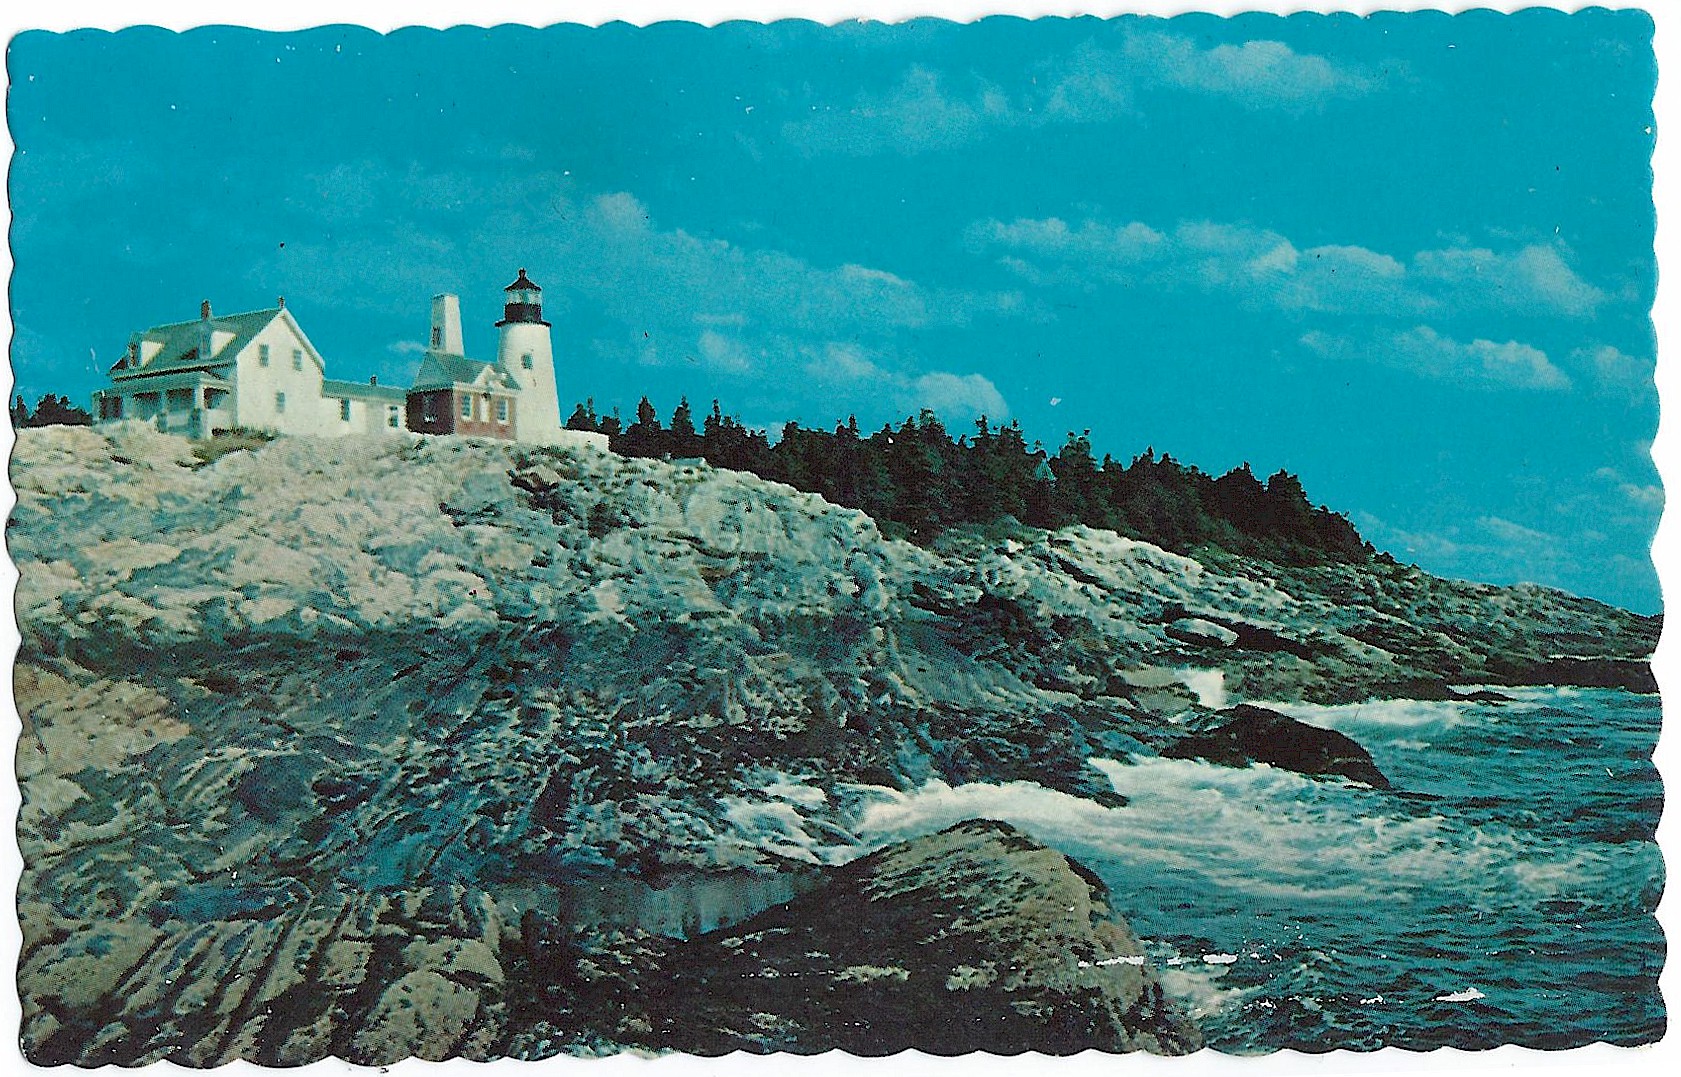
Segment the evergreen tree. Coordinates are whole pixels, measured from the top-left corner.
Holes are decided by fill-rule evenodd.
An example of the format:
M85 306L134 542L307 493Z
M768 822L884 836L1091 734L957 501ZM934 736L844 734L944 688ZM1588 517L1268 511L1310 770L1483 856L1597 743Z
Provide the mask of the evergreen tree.
M673 457L686 458L700 455L700 441L693 423L691 408L685 396L680 398L679 403L673 414L667 434L667 450Z
M588 398L585 403L578 404L566 423L566 428L570 430L590 432L599 432L599 421L595 413L593 402L593 398Z
M638 403L635 422L625 429L621 440L622 448L615 444L614 449L624 455L636 457L658 457L664 455L666 450L666 439L655 409L647 397L643 396Z

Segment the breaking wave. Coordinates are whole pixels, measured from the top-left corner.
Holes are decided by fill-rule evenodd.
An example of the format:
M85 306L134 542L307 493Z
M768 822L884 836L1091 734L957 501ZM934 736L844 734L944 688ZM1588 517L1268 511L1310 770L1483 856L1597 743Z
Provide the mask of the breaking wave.
M1542 1047L1648 1042L1663 1034L1664 1014L1656 982L1664 947L1653 913L1662 884L1662 861L1652 837L1662 791L1649 759L1659 725L1657 699L1611 691L1530 689L1509 703L1389 701L1344 707L1280 706L1305 721L1343 731L1361 741L1397 788L1388 792L1309 778L1265 765L1234 769L1186 759L1095 760L1129 804L1114 809L1028 783L950 786L935 782L909 794L880 789L857 831L872 847L978 816L1005 819L1093 867L1112 888L1116 907L1143 936L1165 986L1201 1016L1213 1043L1225 1050L1477 1047L1513 1042Z

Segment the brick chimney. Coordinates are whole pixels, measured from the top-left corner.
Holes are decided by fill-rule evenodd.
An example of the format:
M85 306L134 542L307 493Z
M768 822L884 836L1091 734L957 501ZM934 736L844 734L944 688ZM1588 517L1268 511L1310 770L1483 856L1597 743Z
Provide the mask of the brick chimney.
M283 295L277 297L277 305L279 309L285 309L286 303L285 297Z
M212 317L212 309L210 300L206 299L201 302L201 319L208 320Z

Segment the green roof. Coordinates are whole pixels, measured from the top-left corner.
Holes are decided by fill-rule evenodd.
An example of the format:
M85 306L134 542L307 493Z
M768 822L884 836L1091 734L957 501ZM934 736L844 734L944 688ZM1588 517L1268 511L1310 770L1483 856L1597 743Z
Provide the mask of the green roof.
M133 335L132 342L158 342L161 346L153 359L142 366L111 370L112 379L118 380L160 373L165 371L203 368L229 364L248 343L281 313L280 307L212 318L208 322L211 330L232 333L232 338L212 356L200 355L204 321L200 319L156 326Z
M461 356L428 350L416 376L414 386L415 390L444 388L460 384L473 386L488 369L498 374L501 380L509 380L490 363Z
M174 370L147 377L143 380L131 380L100 391L115 393L139 393L184 388L208 388L232 390L231 383L207 371L201 370ZM140 373L151 373L149 367Z
M406 401L407 391L397 387L331 379L324 379L322 383L322 396L327 396L373 400L391 403L402 403Z

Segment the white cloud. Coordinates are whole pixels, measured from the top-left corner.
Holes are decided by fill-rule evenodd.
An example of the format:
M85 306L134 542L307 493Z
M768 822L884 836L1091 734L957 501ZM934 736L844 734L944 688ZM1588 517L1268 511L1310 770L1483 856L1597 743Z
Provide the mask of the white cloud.
M1556 313L1574 316L1590 315L1606 297L1604 292L1578 276L1555 246L1534 244L1513 251L1497 252L1482 248L1459 248L1419 251L1413 258L1413 268L1420 277L1463 292L1470 297L1484 296L1488 305L1532 313Z
M1225 97L1247 108L1298 107L1321 104L1335 98L1362 95L1374 89L1375 80L1359 68L1318 55L1298 53L1283 42L1263 40L1201 48L1189 37L1152 31L1131 36L1122 50L1126 60L1145 69L1141 73L1170 86Z
M838 405L854 410L863 402L889 402L892 410L908 414L928 407L949 420L965 420L984 415L993 420L1008 418L1009 406L993 382L979 373L960 374L944 371L908 373L900 368L904 365L889 356L872 354L858 344L831 342L819 348L805 348L804 374Z
M1604 387L1633 395L1655 393L1655 365L1653 361L1632 356L1611 345L1578 348L1570 358L1591 371L1596 381Z
M977 83L965 92L951 93L938 72L916 65L905 72L894 86L880 95L861 94L848 106L817 106L806 116L782 125L783 140L807 153L830 152L865 155L886 151L911 153L962 145L978 135L985 125L1011 123L1016 111L1002 91L987 83Z
M1138 91L1154 87L1218 96L1249 109L1302 109L1373 91L1377 80L1361 69L1320 55L1299 53L1280 41L1255 41L1204 48L1188 37L1162 32L1130 34L1119 48L1101 48L1089 42L1041 62L1031 82L1015 87L1003 86L972 73L940 72L923 65L911 65L885 90L860 93L849 102L817 104L809 113L782 125L783 140L807 153L832 152L863 155L885 152L914 153L960 146L998 128L1106 121L1136 113Z
M974 222L966 232L971 250L1000 252L999 264L1036 286L1077 285L1089 288L1099 283L1146 283L1163 289L1186 286L1230 292L1249 305L1295 311L1379 312L1428 310L1433 301L1408 287L1406 266L1391 256L1353 245L1322 245L1302 250L1280 233L1250 226L1202 220L1184 221L1165 231L1137 221L1117 225L1092 218L1073 226L1059 219Z
M1662 487L1656 484L1622 483L1619 488L1622 494L1637 506L1653 509L1659 509L1664 505L1665 497Z
M1553 546L1559 542L1557 536L1531 528L1497 516L1482 516L1477 521L1480 528L1502 542L1516 545Z
M804 369L810 376L821 381L854 382L883 379L889 375L868 356L864 349L855 344L830 342L819 349L808 349L808 361Z
M706 329L701 333L697 343L701 359L712 369L731 372L746 372L755 366L748 350L739 339L728 337L712 329Z
M912 384L914 402L920 407L931 408L943 417L954 418L972 418L984 415L994 419L1007 419L1008 409L1003 397L989 379L979 374L960 375L937 371L917 377Z
M1415 316L1432 312L1489 310L1573 318L1590 317L1606 296L1569 267L1563 249L1533 245L1503 252L1460 248L1422 251L1405 258L1347 242L1302 247L1277 231L1227 222L1188 219L1164 230L1139 221L1118 224L1092 217L1076 224L1052 216L1044 219L984 220L971 223L965 234L971 251L994 254L1000 265L1036 287L1075 286L1089 289L1100 283L1145 283L1162 288L1189 286L1230 292L1244 304L1286 311Z
M1638 510L1643 511L1661 510L1666 500L1662 486L1654 483L1640 483L1627 480L1621 472L1609 466L1604 466L1594 471L1594 477L1600 480Z
M1570 386L1569 378L1552 363L1543 350L1515 341L1497 342L1481 338L1462 343L1443 336L1427 326L1419 326L1392 339L1403 361L1427 373L1450 378L1460 377L1531 389L1562 389Z
M1445 532L1410 531L1393 525L1367 512L1357 512L1354 519L1360 533L1379 548L1410 558L1419 558L1441 562L1450 562L1465 553L1467 548L1457 537L1456 528Z
M1116 51L1101 49L1086 43L1065 57L1048 64L1044 84L1049 87L1037 110L1043 121L1088 122L1114 118L1133 111L1135 72Z
M1340 361L1375 361L1440 380L1538 390L1558 390L1570 387L1570 379L1550 361L1544 350L1516 341L1496 342L1482 338L1460 343L1424 325L1406 331L1381 333L1363 343L1314 329L1302 335L1299 342L1315 353Z

